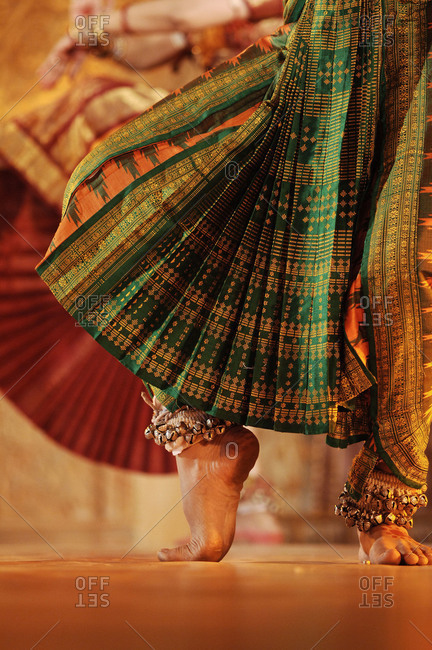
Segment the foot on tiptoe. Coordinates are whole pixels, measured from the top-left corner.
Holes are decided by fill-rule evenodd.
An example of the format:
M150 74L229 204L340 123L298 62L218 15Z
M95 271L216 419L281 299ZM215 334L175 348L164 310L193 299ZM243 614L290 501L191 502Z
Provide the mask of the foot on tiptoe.
M218 436L211 442L203 441L188 448L176 457L185 514L190 527L191 537L187 544L171 549L162 549L158 554L160 561L220 561L231 547L235 530L236 515L242 486L257 459L259 447L256 437L241 425L229 428L223 435Z
M369 561L373 564L382 564L397 565L401 564L410 565L432 565L432 548L416 541L410 537L406 528L392 524L382 524L372 528L367 532L358 532L360 545L359 556L359 560L363 562Z

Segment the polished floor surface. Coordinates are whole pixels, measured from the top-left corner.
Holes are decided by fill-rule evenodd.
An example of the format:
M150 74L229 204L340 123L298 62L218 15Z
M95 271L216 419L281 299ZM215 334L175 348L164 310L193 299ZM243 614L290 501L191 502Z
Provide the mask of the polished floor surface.
M235 546L220 564L160 564L153 555L143 556L132 550L126 554L99 548L99 556L75 557L69 552L60 557L55 549L46 548L42 555L25 553L19 547L0 547L0 648L10 650L31 649L131 649L152 648L156 650L277 649L303 649L342 650L367 648L419 650L432 648L432 567L379 567L357 563L355 546L324 545Z

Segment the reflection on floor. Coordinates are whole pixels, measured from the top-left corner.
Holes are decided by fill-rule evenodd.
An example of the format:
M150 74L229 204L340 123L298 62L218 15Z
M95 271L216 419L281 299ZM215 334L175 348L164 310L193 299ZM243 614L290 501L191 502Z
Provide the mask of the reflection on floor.
M356 563L357 547L342 545L303 545L257 546L235 545L220 564L162 564L127 545L129 539L109 537L111 548L98 543L90 553L83 542L78 552L71 540L59 547L0 545L0 647L9 650L31 649L118 649L153 648L157 650L276 649L385 649L423 650L432 646L432 622L429 615L432 598L432 567L378 567Z

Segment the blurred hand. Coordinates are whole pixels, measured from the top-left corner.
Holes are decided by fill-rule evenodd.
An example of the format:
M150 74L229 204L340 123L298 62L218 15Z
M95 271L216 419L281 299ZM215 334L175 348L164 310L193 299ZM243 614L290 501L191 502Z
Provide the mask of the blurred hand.
M82 20L77 25L77 17L90 15L91 16L109 15L114 5L114 0L71 0L69 10L70 23L77 33L77 37L81 35L81 41L79 46L76 42L70 35L66 35L59 39L50 52L47 57L39 68L38 73L43 77L40 82L43 87L48 89L54 86L61 76L66 73L73 78L77 73L81 67L88 53L88 49L82 46L86 36L87 30L82 28ZM70 31L73 35L74 30Z
M70 77L74 77L80 68L87 55L87 50L81 47L77 47L75 42L69 35L65 35L56 43L44 61L38 69L38 73L42 78L40 82L41 86L47 89L53 87L60 77L67 71Z
M71 0L69 10L69 14L70 20L73 24L76 16L87 15L99 15L103 13L104 7L104 3L100 0Z
M71 24L75 24L75 20L77 16L98 15L110 14L114 6L114 0L71 0L69 10L70 20Z

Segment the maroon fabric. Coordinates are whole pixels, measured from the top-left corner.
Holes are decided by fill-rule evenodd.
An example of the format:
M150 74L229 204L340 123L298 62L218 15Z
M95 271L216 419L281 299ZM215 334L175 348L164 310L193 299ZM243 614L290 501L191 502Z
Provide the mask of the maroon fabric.
M0 388L28 417L56 442L90 459L130 469L151 473L166 473L175 471L175 458L145 438L143 432L151 417L151 410L141 399L142 383L94 341L59 305L33 269L48 246L58 222L58 214L34 194L31 189L11 172L1 172L0 177Z

